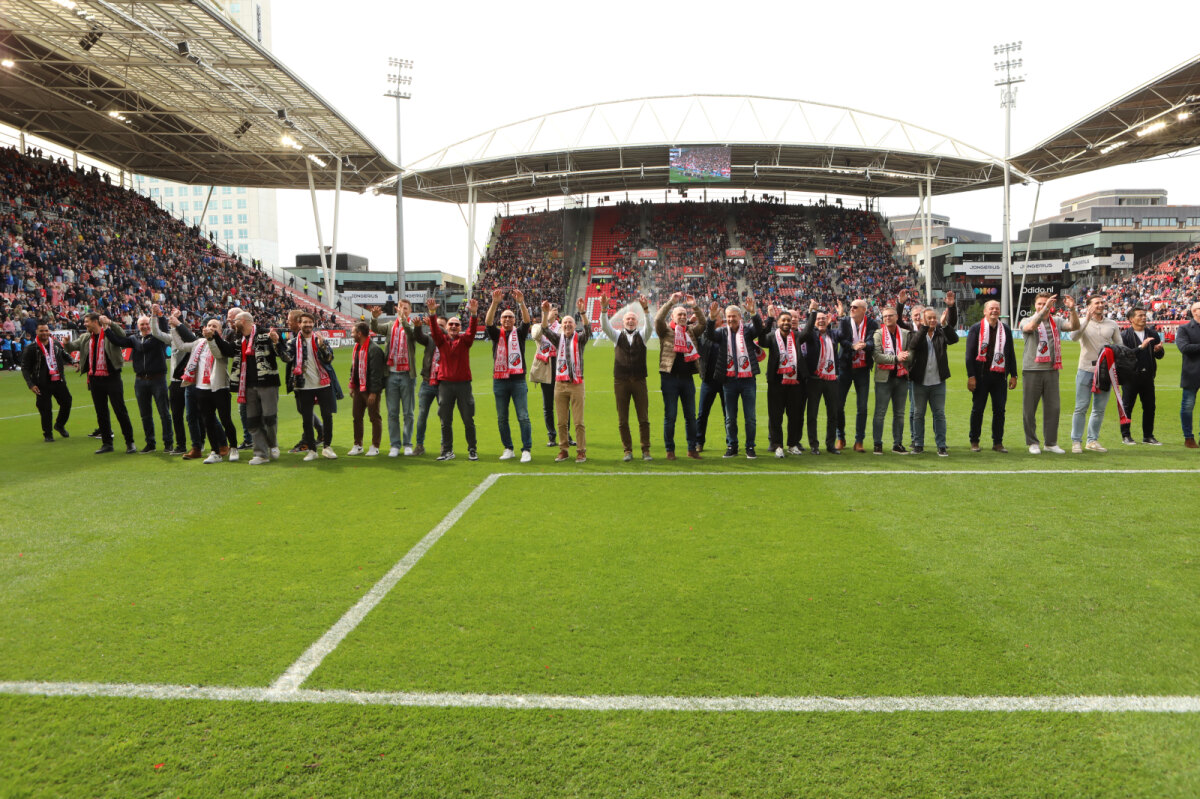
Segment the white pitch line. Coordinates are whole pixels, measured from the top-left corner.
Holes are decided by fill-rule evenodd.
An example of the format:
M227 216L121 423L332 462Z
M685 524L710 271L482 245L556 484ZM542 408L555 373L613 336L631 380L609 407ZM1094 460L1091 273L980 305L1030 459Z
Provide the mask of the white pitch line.
M870 470L794 470L738 471L614 471L501 472L492 475L498 477L677 477L700 476L727 478L734 477L803 476L880 475L912 475L935 476L960 475L1031 475L1052 474L1084 475L1107 474L1132 475L1200 474L1200 469L1029 469L999 470L981 468L966 470L888 470L884 469Z
M850 697L810 696L750 696L708 697L621 695L573 696L569 695L396 692L371 692L250 687L209 687L157 684L125 684L72 682L0 682L0 694L51 697L123 698L162 700L194 700L451 708L482 708L523 710L625 711L803 713L987 712L1096 713L1200 713L1200 696L1175 695L1005 696L872 696Z
M0 417L0 421L12 420L36 416L40 416L40 412L36 412ZM73 403L71 410L73 412L90 408L94 408L94 404L78 405ZM135 401L136 397L129 397L124 400L125 404Z
M304 652L272 685L271 691L296 691L318 666L385 596L396 584L499 478L499 474L491 474L477 486L398 562L349 610L319 639Z

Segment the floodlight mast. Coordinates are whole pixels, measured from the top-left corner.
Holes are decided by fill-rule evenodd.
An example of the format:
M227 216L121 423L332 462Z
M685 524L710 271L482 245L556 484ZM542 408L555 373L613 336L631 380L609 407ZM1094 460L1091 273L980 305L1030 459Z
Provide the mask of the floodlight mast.
M410 86L412 81L411 76L405 73L413 69L413 61L405 59L388 58L389 73L388 77L389 89L385 92L385 96L394 98L396 109L396 163L400 170L397 174L396 183L396 247L397 265L396 270L397 278L396 301L398 315L400 302L405 298L406 280L404 254L403 200L402 183L401 136L401 100L411 99L411 92L404 87Z
M1022 50L1022 41L994 46L994 55L1005 59L995 63L995 70L1004 72L1004 79L996 80L994 85L1002 88L1002 106L1005 110L1004 177L1003 212L1003 237L1001 311L1001 322L1006 321L1011 325L1011 301L1012 286L1010 222L1010 199L1011 113L1015 103L1017 89L1015 85L1025 81L1024 75L1014 74L1013 70L1021 68L1023 60L1019 58L1014 60L1011 55Z

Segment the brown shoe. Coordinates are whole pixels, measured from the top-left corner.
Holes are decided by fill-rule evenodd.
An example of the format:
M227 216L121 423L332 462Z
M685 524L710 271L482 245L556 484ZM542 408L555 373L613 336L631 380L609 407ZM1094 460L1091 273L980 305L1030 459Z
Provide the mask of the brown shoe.
M860 442L856 442L853 446L853 451L859 453L863 453L865 450L863 444Z
M668 451L666 454L666 459L670 461L674 461L677 459L674 451Z
M688 457L694 459L698 459L696 460L702 459L701 456L697 450L688 450Z
M978 442L970 442L970 451L975 452L980 452L981 448Z
M192 449L182 456L182 459L187 460L198 459L202 457L202 452L197 449Z
M1200 448L1200 445L1198 445L1194 438L1186 438L1184 444L1185 448Z
M224 447L220 448L219 453L222 457L227 457L229 453L230 449L227 445Z
M845 439L838 439L835 443L835 448L839 450L845 449L846 443Z
M991 448L996 452L1008 454L1008 450L1001 444L996 444Z
M561 449L555 458L556 463L562 462L568 460L569 456L567 450Z

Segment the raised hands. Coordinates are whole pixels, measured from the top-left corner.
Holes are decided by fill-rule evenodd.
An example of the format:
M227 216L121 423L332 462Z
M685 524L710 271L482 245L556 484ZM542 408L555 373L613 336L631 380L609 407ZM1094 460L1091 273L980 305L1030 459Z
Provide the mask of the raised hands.
M809 308L810 313L818 310L819 306L819 302L815 299L810 299Z
M514 298L519 305L524 305L525 303L524 295L523 291L519 290L514 290L512 293Z
M429 297L426 301L426 307L429 313L435 315L438 309L438 305L436 301L433 297Z
M586 302L584 298L577 298L576 302L576 306L577 310L580 314L584 314L586 307Z
M279 335L276 328L272 327L269 333L269 337L272 344L278 344L279 340Z
M637 299L638 302L644 311L648 311L649 306L648 303L648 298L644 295L639 295Z
M371 307L371 314L373 319L377 319L381 315L382 311L381 306L375 305Z
M745 307L747 311L751 314L755 314L756 305L755 300L753 294L748 294L745 301Z
M956 301L956 296L954 290L946 291L945 300L945 304L948 306L954 306Z
M473 316L477 314L479 304L477 299L473 298L468 302L468 309L471 315Z
M503 298L504 292L499 289L494 289L491 294L492 304L499 304Z
M543 300L540 305L542 312L544 318L550 312L551 306L550 302L547 300Z

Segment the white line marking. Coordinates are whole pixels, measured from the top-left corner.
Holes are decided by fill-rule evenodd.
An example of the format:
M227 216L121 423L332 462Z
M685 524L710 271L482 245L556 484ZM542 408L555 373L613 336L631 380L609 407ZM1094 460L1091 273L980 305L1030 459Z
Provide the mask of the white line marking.
M499 478L496 473L485 478L397 563L349 610L318 640L311 646L272 684L271 691L296 691L318 666L385 596L396 584Z
M35 412L3 417L0 417L0 421L12 420L36 416L40 416L40 412ZM83 405L73 404L71 409L73 413L78 410L94 408L94 404L89 404ZM137 397L130 397L125 399L125 404L135 401Z
M839 713L951 712L1156 713L1200 713L1200 696L1173 695L1161 696L888 696L866 697L795 696L764 697L754 696L709 697L623 695L593 696L399 692L370 692L249 687L209 687L155 684L0 682L0 694L54 697L132 698L159 700L201 700L282 703L370 705L452 708L491 708L525 710L730 712Z
M980 468L967 470L885 470L794 470L738 471L615 471L503 472L492 475L498 477L671 477L704 476L725 478L730 477L809 476L876 475L920 475L933 476L986 474L991 475L1080 474L1158 475L1165 474L1200 474L1200 469L1030 469L1000 470Z

